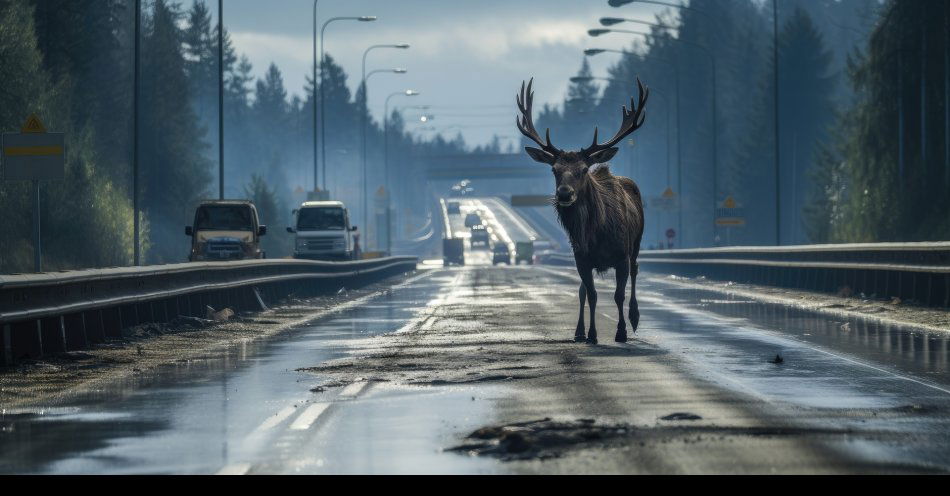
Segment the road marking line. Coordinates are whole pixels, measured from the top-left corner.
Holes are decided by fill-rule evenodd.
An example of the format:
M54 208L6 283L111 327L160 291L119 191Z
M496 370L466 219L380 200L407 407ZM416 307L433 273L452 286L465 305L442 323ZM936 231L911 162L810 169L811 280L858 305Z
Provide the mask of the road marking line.
M293 406L288 406L278 412L264 421L255 431L256 432L265 431L277 426L291 416L297 409Z
M216 471L216 475L244 475L248 472L251 467L250 463L234 463L236 464L231 464L224 467L217 472Z
M369 382L367 381L363 381L350 384L343 389L339 395L342 398L351 398L355 397L359 394L368 386Z
M330 405L327 403L316 403L311 405L293 421L290 427L291 430L305 430L309 428Z

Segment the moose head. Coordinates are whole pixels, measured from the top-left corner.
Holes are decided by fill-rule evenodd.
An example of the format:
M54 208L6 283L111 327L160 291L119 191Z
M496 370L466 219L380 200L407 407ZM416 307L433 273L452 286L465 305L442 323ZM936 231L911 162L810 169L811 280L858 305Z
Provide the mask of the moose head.
M578 192L584 190L590 167L596 164L608 162L619 151L616 146L622 139L635 131L643 124L645 117L644 108L650 92L637 78L639 97L636 105L631 97L630 108L622 107L622 121L619 131L609 140L603 143L598 143L598 132L596 126L592 145L577 151L564 151L552 145L550 137L550 129L547 129L543 142L533 123L532 113L533 93L532 88L533 77L525 87L524 81L517 99L517 104L521 115L516 121L519 131L525 136L538 144L541 148L525 147L526 152L535 161L550 165L556 180L556 189L555 196L558 204L563 207L572 206L577 199Z

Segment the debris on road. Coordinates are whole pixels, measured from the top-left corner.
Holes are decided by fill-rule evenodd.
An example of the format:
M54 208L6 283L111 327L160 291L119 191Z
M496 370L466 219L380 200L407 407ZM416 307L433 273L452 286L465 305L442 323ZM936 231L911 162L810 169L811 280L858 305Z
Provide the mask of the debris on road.
M669 421L675 421L682 420L689 421L700 420L703 418L699 415L687 412L676 412L660 418L660 420Z

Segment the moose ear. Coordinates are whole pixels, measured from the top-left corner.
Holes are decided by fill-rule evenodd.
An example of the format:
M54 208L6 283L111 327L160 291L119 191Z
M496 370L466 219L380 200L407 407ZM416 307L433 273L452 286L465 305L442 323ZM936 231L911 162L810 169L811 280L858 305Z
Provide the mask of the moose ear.
M556 161L556 157L554 155L543 150L531 147L525 147L525 150L533 160L553 166Z
M616 147L612 147L594 153L587 157L587 162L592 165L595 164L605 163L612 159L618 152L620 150Z

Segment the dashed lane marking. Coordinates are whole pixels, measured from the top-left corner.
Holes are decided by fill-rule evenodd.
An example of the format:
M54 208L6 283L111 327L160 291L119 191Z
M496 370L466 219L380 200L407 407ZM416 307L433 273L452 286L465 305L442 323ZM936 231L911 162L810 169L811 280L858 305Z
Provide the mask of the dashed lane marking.
M289 428L292 430L305 430L310 428L310 427L330 405L329 403L315 403L306 408L292 423Z

